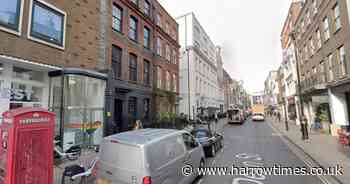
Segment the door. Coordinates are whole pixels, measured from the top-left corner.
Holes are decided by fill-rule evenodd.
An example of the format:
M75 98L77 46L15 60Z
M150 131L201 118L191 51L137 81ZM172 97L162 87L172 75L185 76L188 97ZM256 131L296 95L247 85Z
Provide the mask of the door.
M194 137L187 133L185 133L183 134L183 138L186 148L187 152L185 156L183 164L184 164L184 168L185 167L189 165L192 166L194 172L196 172L197 168L199 168L201 159L202 157L202 149L194 138ZM182 184L191 184L196 177L197 177L197 173L192 173L192 175L188 176L184 176Z
M115 102L114 115L115 125L118 127L122 127L123 123L123 101L118 99L116 99Z
M18 138L16 150L15 176L15 180L14 184L45 184L50 183L48 174L49 166L50 168L48 161L42 158L47 158L51 150L48 150L48 146L44 145L53 144L48 142L48 139L45 139L49 133L48 129L41 129L37 130L19 130L18 134Z

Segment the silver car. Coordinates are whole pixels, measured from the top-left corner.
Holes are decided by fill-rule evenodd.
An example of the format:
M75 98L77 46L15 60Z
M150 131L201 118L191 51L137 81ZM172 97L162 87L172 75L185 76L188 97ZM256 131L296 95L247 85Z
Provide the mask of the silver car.
M191 134L185 131L162 129L144 129L140 130L127 132L114 135L104 138L101 144L100 157L98 169L98 183L101 184L191 184L199 174L195 172L186 177L182 172L182 168L191 165L196 172L196 168L204 166L205 158L202 146L197 142Z

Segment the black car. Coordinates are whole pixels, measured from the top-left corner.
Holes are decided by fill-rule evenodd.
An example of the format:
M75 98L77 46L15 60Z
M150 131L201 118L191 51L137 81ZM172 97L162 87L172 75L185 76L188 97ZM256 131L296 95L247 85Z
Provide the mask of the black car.
M203 147L205 154L206 157L213 157L217 154L215 153L220 150L223 146L223 136L220 134L216 133L212 133L209 128L203 127L198 127L193 130L192 133L199 142Z

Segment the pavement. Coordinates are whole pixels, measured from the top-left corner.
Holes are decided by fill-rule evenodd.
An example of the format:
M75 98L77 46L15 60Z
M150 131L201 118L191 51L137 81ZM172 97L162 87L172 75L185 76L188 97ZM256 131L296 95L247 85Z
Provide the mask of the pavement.
M307 167L306 163L297 155L292 150L285 142L282 136L271 127L269 121L261 122L255 122L248 120L242 125L230 125L226 124L223 126L224 142L224 149L218 153L215 158L208 159L206 165L214 167L225 167L229 168L233 165L237 167L241 167L245 166L249 163L261 167L271 167L276 164L286 167L296 168L297 167ZM226 184L302 184L321 184L323 183L318 177L309 175L305 176L290 175L286 176L276 175L251 176L247 175L214 175L210 176L205 176L195 182L197 184L211 184L215 183Z
M350 183L350 146L344 146L339 144L337 138L330 135L314 132L309 133L309 141L302 141L301 136L300 127L293 122L292 121L288 123L289 127L289 131L285 130L285 122L280 122L274 118L270 118L271 125L275 127L279 131L288 139L300 148L315 161L320 165L325 168L334 166L338 165L341 166L344 173L344 175L340 176L335 176L338 181L342 183L346 184Z

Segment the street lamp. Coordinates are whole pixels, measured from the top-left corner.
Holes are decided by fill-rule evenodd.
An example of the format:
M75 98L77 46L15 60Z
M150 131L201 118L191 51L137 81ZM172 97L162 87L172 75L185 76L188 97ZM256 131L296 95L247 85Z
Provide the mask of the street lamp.
M301 125L302 140L306 140L309 138L308 135L308 124L304 114L303 99L301 88L300 75L298 58L298 54L296 44L297 46L295 37L297 32L294 29L290 34L290 36L293 42L294 46L295 57L296 63L297 77L298 89L298 93L300 104L300 111L301 115L299 118Z

